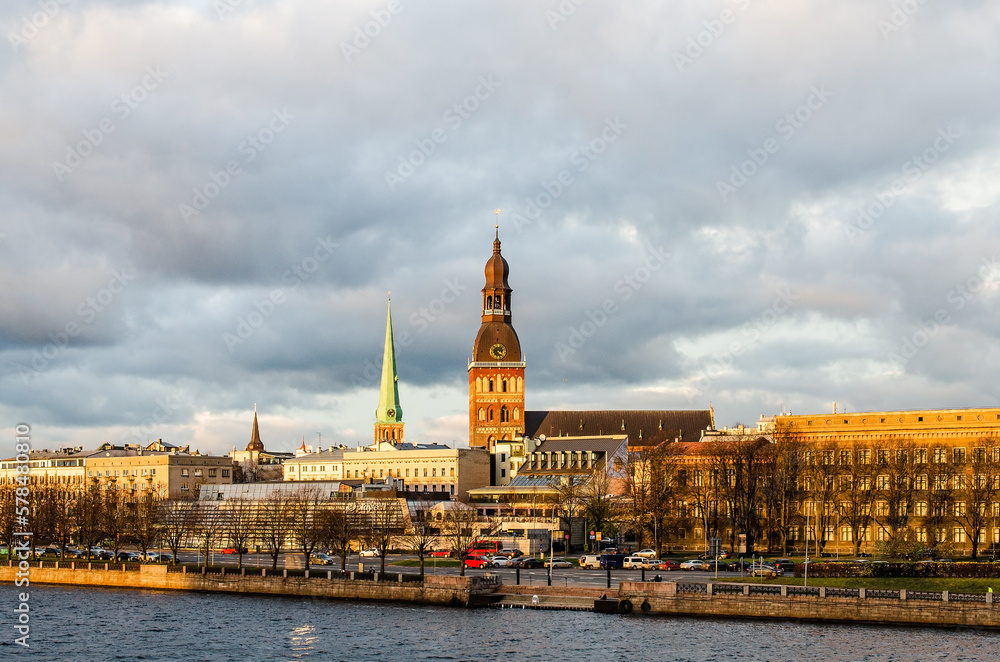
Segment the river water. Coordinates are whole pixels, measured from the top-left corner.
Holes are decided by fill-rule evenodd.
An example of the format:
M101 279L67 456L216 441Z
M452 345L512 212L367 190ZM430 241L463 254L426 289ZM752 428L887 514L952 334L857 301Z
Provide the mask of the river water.
M608 662L646 660L787 660L902 661L906 660L997 661L1000 657L1000 634L973 630L950 630L632 616L622 617L580 612L438 608L376 603L356 603L288 598L34 585L30 589L30 650L14 644L13 615L19 590L9 585L0 587L0 660L26 659L80 661L127 660L353 661L464 660L574 662Z

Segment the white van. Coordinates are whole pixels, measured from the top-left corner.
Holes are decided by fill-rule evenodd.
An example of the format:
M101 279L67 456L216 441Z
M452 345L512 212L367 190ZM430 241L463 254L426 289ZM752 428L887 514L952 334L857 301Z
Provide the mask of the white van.
M600 555L586 555L579 558L579 563L581 568L600 569Z
M622 567L625 569L639 569L645 567L647 559L639 556L631 556L624 559Z

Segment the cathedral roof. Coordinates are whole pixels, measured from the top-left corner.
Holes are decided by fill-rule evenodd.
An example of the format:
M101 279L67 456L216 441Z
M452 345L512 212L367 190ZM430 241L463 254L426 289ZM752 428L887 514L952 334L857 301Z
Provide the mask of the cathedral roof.
M498 227L496 236L493 246L493 254L488 260L485 267L485 272L486 282L485 289L509 289L508 280L509 270L509 266L507 262L501 254L501 243L498 236Z
M253 451L264 452L265 449L260 437L256 410L255 409L251 439L246 448L246 451Z
M388 307L380 391L378 407L376 411L376 423L397 423L402 421L402 411L399 399L398 384L391 318L391 302Z
M627 434L630 447L657 445L665 441L683 440L694 441L699 439L702 431L713 428L714 424L710 410L602 410L580 411L525 411L525 434L533 438L543 434L548 438L566 436Z

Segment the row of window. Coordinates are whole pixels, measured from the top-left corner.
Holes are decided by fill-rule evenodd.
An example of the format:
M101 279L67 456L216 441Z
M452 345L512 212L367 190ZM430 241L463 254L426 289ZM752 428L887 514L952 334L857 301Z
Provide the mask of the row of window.
M513 377L509 378L497 375L496 377L477 377L475 388L476 392L499 392L503 393L512 392L523 392L523 378L519 377L515 378Z
M942 446L931 449L926 448L904 449L876 449L874 455L876 463L881 465L896 464L927 464L929 458L935 464L953 463L964 464L970 459L975 463L984 463L989 458L996 462L1000 462L1000 446L989 449L982 447L974 447L970 456L965 447L953 447L949 449ZM848 465L853 463L862 464L871 464L874 452L870 449L843 449L839 450L823 450L821 458L822 464L827 465L835 464ZM816 458L813 450L805 450L802 457L806 463L812 464Z
M499 408L499 422L504 423L510 422L511 420L516 421L520 420L520 413L519 408L515 407L511 411L505 404ZM478 419L482 422L494 422L496 414L495 408L491 406L486 408L480 407L478 411Z
M379 468L379 475L380 479L386 477L386 470L389 477L404 478L411 478L411 469L389 468L388 470ZM325 473L327 469L326 465L315 465L307 466L303 465L299 470L303 473ZM353 478L362 478L368 476L368 469L347 469L345 472L345 479L351 478L353 473ZM438 467L430 467L430 475L428 475L428 467L422 468L422 475L424 478L431 477L439 477ZM445 477L447 470L450 477L455 477L455 468L440 467L440 477ZM415 468L413 470L413 477L418 479L420 470ZM289 465L288 468L292 474L296 471L296 465ZM331 466L331 471L335 470L335 467ZM371 469L373 477L375 469Z

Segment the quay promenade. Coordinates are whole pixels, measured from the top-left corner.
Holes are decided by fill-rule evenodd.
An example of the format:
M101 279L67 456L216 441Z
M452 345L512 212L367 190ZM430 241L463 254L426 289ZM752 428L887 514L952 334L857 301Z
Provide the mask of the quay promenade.
M730 582L619 582L616 590L577 586L550 587L503 584L498 576L418 575L414 573L341 572L332 570L263 569L177 566L119 563L34 561L27 566L30 584L62 584L66 585L310 597L318 599L400 602L441 606L588 610L618 614L788 620L1000 629L1000 606L991 593L959 593L853 588L810 587ZM26 572L15 565L0 566L0 583L14 583L19 573Z

